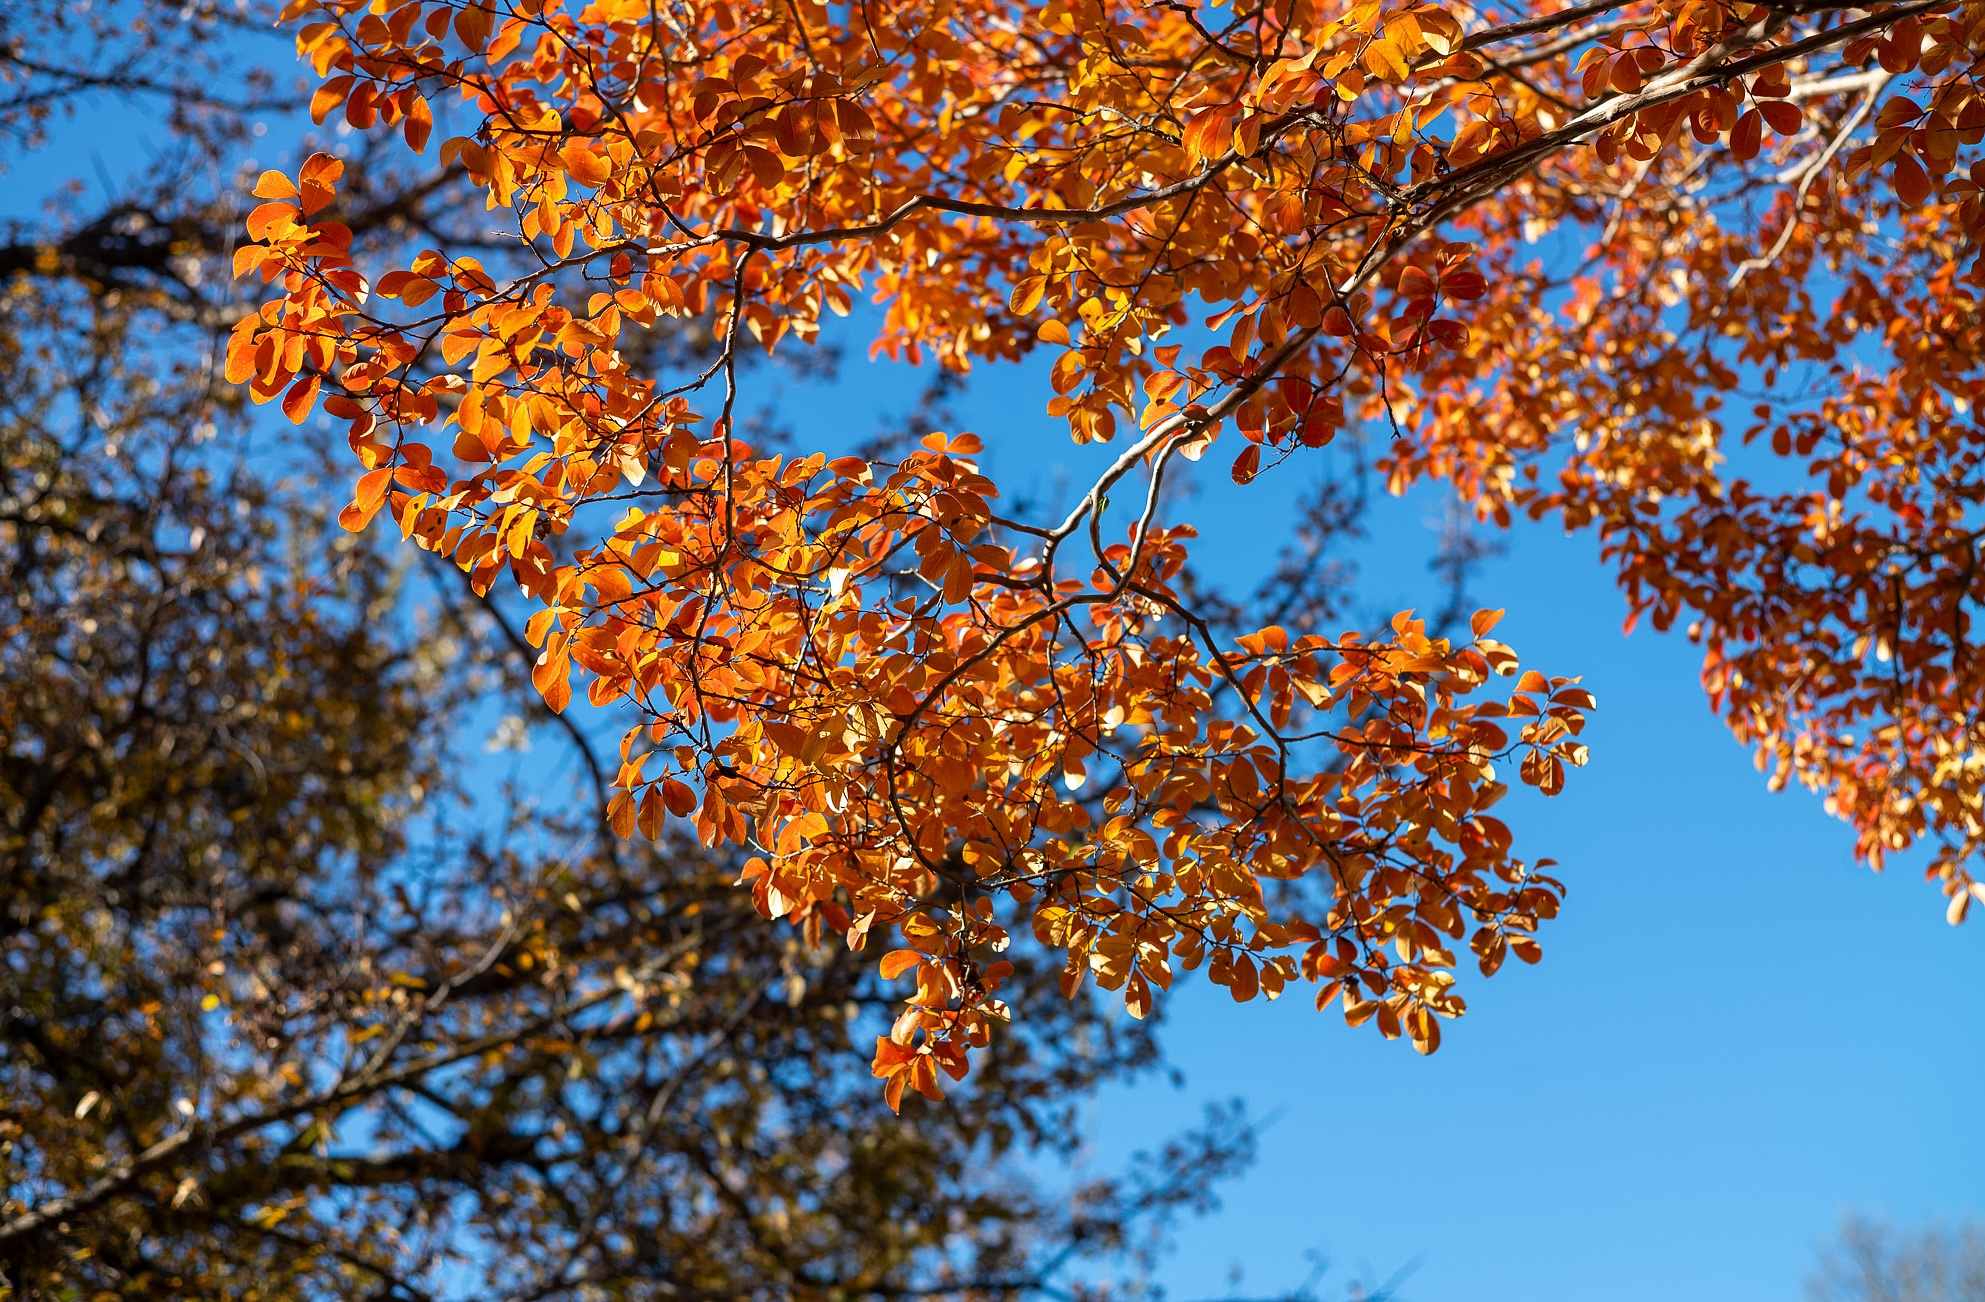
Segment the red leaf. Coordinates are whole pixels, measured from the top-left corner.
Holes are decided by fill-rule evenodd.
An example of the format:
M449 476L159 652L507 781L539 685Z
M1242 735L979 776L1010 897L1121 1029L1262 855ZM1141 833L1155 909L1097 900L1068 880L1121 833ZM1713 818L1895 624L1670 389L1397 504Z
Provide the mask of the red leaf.
M1894 162L1893 180L1896 193L1904 203L1913 207L1924 203L1928 198L1932 189L1930 178L1914 157L1904 154L1897 157Z
M1775 133L1782 136L1796 135L1802 126L1802 115L1797 105L1783 100L1765 100L1758 103L1757 110Z
M1758 112L1754 109L1744 113L1732 129L1730 136L1730 148L1733 155L1741 161L1748 161L1756 156L1760 148L1763 122Z
M1487 281L1481 273L1471 270L1458 270L1449 272L1441 278L1440 287L1444 294L1457 300L1472 301L1481 298L1487 291Z
M1614 56L1598 51L1593 51L1597 56L1584 69L1581 84L1583 94L1589 99L1597 97L1605 91L1611 79L1611 64Z

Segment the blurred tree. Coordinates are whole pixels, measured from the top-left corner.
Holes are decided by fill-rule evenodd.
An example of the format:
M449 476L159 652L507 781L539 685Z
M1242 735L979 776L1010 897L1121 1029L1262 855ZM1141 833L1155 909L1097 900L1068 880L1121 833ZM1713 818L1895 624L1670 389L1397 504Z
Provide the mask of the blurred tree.
M1985 1226L1972 1221L1947 1229L1934 1228L1913 1233L1901 1232L1869 1219L1850 1218L1843 1223L1837 1242L1826 1250L1806 1289L1811 1302L1985 1302Z

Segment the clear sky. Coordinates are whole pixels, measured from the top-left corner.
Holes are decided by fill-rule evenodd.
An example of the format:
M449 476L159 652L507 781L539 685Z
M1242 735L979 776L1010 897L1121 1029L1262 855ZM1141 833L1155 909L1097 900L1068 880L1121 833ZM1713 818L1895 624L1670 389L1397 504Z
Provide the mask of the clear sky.
M1619 632L1624 607L1589 538L1521 526L1474 584L1481 603L1509 609L1499 634L1545 673L1581 674L1600 703L1586 736L1594 758L1555 801L1514 793L1504 809L1528 853L1555 856L1570 890L1565 914L1545 932L1545 962L1470 984L1470 1011L1431 1060L1314 1011L1299 988L1279 1003L1234 1007L1219 990L1189 982L1174 1003L1167 1043L1184 1087L1152 1081L1105 1095L1093 1108L1096 1168L1197 1119L1205 1102L1241 1096L1257 1116L1273 1116L1256 1168L1225 1192L1222 1211L1185 1229L1163 1276L1178 1299L1263 1294L1302 1280L1314 1249L1336 1261L1324 1291L1419 1263L1401 1293L1416 1302L1792 1302L1815 1249L1849 1210L1916 1222L1985 1214L1985 1007L1976 995L1985 964L1985 919L1955 930L1906 858L1879 877L1851 861L1849 833L1803 791L1773 795L1709 709L1696 680L1697 654L1681 637ZM1084 483L1115 450L1067 446L1045 420L1042 367L981 370L955 408L989 446L984 462L1011 494ZM1232 446L1194 467L1200 561L1244 590L1282 543L1300 462L1242 490L1226 480ZM862 361L862 339L846 337L847 358L835 383L780 388L775 409L801 446L841 447L874 431L879 415L910 410L923 378L905 367ZM1357 623L1408 605L1431 611L1444 596L1425 566L1441 505L1433 496L1378 506L1361 560ZM55 176L128 175L154 147L140 111L111 106L0 183L0 214L33 212Z

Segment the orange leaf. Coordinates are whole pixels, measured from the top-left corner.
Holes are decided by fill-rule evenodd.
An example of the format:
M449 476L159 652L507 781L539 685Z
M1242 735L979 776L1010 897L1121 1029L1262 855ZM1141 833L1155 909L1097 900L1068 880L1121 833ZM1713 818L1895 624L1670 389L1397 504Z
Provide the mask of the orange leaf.
M268 199L295 199L299 193L294 183L282 171L268 170L262 173L252 192L256 197Z
M238 332L231 337L226 356L225 377L230 384L240 384L248 382L255 375L256 339L249 332Z
M335 198L334 182L342 175L344 168L343 162L332 156L319 153L307 160L301 172L301 206L303 214L307 217L327 207Z
M300 171L301 181L332 185L344 174L345 167L343 160L334 155L322 152L315 152L307 158Z
M661 785L663 798L670 813L678 817L687 817L694 812L697 803L693 790L686 784L674 778L665 778Z
M314 123L321 125L331 110L343 101L354 82L354 77L348 75L329 79L313 94L309 108L311 118Z
M1019 317L1029 315L1040 302L1044 294L1046 283L1045 278L1040 276L1027 276L1015 283L1008 299L1009 310Z
M362 510L375 511L381 503L392 479L393 466L382 466L360 477L355 488L355 501Z
M1408 61L1404 51L1398 42L1389 35L1373 40L1365 49L1361 61L1366 70L1382 80L1393 82L1403 82L1409 75Z
M314 406L321 384L321 378L315 374L299 379L282 398L281 409L294 424L302 424Z
M433 123L432 111L426 99L416 93L412 99L403 130L407 145L417 154L422 153L431 134Z
M284 234L295 223L299 213L296 206L288 202L277 201L260 205L251 212L245 225L251 237L259 241L266 241L274 234Z
M630 838L635 831L636 803L631 793L623 791L616 794L608 803L607 812L608 821L615 834L623 840Z
M370 509L366 509L355 502L346 506L340 513L339 523L346 531L355 533L363 531L378 512L378 503Z
M533 684L554 713L561 713L569 703L572 692L570 681L571 658L562 652L541 656L532 671Z
M566 171L587 187L597 189L604 185L611 174L611 167L607 160L593 152L584 139L574 139L567 142L558 152L558 156Z
M876 128L872 119L860 105L851 100L834 101L834 112L843 142L850 152L856 154L867 154L876 141Z

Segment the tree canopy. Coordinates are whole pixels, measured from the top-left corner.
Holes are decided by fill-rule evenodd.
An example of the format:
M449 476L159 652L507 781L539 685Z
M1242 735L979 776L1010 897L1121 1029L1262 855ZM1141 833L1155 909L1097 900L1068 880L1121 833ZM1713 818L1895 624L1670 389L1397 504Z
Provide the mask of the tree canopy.
M1273 624L1229 638L1177 583L1194 527L1168 514L1160 486L1214 446L1243 483L1355 429L1381 429L1390 485L1443 480L1484 522L1546 517L1598 533L1631 612L1702 642L1704 688L1773 781L1819 791L1872 864L1923 841L1954 922L1984 890L1966 867L1984 835L1972 613L1981 597L1977 147L1985 128L1976 76L1985 9L1929 0L1881 6L1606 0L1521 14L1494 4L931 0L750 4L624 0L295 0L284 13L320 82L311 111L463 166L513 246L497 259L437 244L385 265L352 258L332 155L262 177L235 270L271 288L230 340L227 375L300 420L318 405L345 425L360 471L345 527L386 514L405 539L531 599L536 684L549 704L631 702L610 819L623 836L691 825L705 843L742 847L759 911L879 944L882 973L915 986L874 1064L894 1103L907 1085L935 1096L1007 1013L1000 953L1016 928L1066 953L1065 991L1092 975L1140 1015L1183 965L1247 999L1307 978L1347 1017L1430 1051L1462 1004L1458 950L1492 974L1510 952L1531 961L1563 888L1490 811L1508 779L1559 792L1592 700L1574 678L1523 671L1484 610L1454 639L1403 613L1379 636ZM964 369L1052 350L1045 416L1120 450L1061 521L1006 517L971 434L934 433L899 456L762 455L736 429L742 351L808 346L826 313L853 314L875 353ZM669 317L708 320L721 347L702 369L647 366L637 342ZM431 139L438 105L461 105L468 130Z
M239 14L171 1L94 11L47 5L44 46L0 45L0 123L34 129L90 87L144 96L172 132L153 173L99 200L77 188L43 220L14 223L0 246L0 954L0 1290L21 1298L1018 1298L1143 1290L1169 1218L1209 1204L1216 1179L1247 1161L1253 1137L1232 1109L1119 1169L1068 1171L1086 1131L1076 1110L1095 1087L1156 1069L1154 1038L1096 1000L1050 1001L1059 966L1018 951L1011 981L1051 1005L985 1063L965 1104L892 1119L861 1063L864 1033L889 1024L891 994L868 962L828 935L763 927L732 855L672 836L625 846L609 830L611 752L546 710L528 682L532 652L511 606L478 598L455 569L390 553L336 528L316 437L272 444L219 361L239 296L226 275L236 216L225 177L259 114L280 109L279 79L249 77ZM339 211L362 252L426 237L471 241L461 173L354 152ZM656 357L693 355L710 340L692 324L655 343ZM493 719L497 744L533 747L513 762L481 753ZM33 24L26 5L0 12L0 23Z

